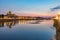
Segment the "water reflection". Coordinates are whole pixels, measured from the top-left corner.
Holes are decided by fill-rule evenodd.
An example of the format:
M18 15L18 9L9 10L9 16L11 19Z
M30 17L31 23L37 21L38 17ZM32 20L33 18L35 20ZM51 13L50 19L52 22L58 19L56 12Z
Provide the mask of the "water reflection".
M49 40L50 39L53 34L54 36L54 32L53 28L51 30L51 27L54 27L51 25L53 24L52 20L16 20L16 21L2 22L0 22L0 39L7 40L5 39L10 39L17 40L18 39L23 40L27 39L25 40ZM32 26L32 24L33 24L33 25ZM9 30L9 28L10 28L10 29ZM1 38L1 36L2 36L2 37Z
M0 27L4 27L4 22L0 22Z
M15 20L17 21L12 21L0 22L0 27L4 27L5 25L10 28L12 28L12 26L15 26L17 24L39 24L39 23L43 21L41 20Z
M55 35L56 39L56 40L60 40L60 22L57 21L59 20L54 20L54 24L53 25L56 29L56 37Z
M10 28L12 28L12 26L16 26L14 25L18 23L18 21L12 21L10 22L5 22L5 25Z
M10 28L13 28L11 27L18 23L18 21L10 21L8 22L0 22L0 27L4 27L5 25Z

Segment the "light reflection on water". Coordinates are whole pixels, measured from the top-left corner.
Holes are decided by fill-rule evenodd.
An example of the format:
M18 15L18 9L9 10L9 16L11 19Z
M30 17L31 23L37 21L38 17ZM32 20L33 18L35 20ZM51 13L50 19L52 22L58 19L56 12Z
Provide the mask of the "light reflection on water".
M19 20L21 21L16 21L4 22L0 22L0 39L3 40L50 40L52 37L53 36L55 35L55 30L53 26L53 21L51 20Z

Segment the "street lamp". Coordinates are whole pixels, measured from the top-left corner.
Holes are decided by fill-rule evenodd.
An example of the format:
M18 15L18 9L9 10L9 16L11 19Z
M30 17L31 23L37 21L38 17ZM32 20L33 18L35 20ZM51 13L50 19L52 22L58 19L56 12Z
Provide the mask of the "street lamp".
M60 11L58 14L58 20L60 23Z

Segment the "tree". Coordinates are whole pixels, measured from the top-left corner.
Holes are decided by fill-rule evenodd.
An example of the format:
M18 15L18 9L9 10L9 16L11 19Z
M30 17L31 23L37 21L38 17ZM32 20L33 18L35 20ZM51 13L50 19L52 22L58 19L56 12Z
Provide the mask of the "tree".
M1 13L0 18L4 18L4 14L2 14Z

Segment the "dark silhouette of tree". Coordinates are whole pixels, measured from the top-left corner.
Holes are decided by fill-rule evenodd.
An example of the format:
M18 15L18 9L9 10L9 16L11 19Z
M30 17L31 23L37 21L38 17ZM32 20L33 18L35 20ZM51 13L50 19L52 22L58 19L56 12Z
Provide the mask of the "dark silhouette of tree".
M2 14L1 13L0 18L4 18L4 14Z

